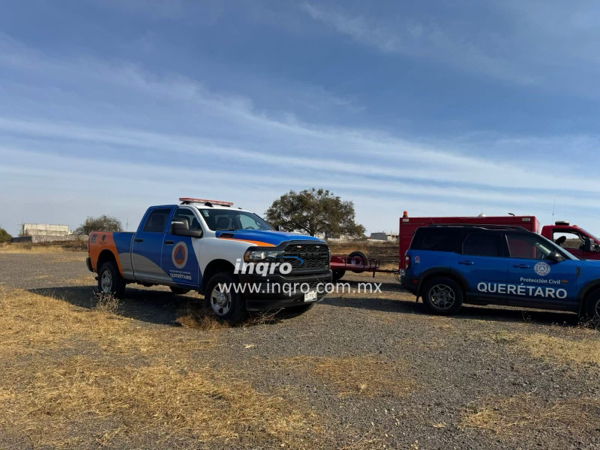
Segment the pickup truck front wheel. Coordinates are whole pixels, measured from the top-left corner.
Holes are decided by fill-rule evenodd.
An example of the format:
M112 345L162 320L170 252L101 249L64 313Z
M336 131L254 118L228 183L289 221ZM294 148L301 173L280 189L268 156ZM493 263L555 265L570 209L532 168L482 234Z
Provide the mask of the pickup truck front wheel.
M98 289L101 294L110 295L117 297L122 296L125 290L126 284L120 273L118 268L114 262L110 261L103 263L98 273Z
M237 277L230 273L226 272L216 273L209 281L205 293L205 297L208 308L213 311L217 318L222 321L226 321L233 325L239 324L246 319L247 313L244 300L241 293L235 291L234 286L239 284Z

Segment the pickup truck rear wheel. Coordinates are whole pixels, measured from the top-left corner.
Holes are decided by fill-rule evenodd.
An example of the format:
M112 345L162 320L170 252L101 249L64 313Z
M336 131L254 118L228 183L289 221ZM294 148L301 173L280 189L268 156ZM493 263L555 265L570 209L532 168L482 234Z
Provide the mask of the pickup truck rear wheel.
M112 261L109 261L102 264L98 273L98 289L101 294L108 295L112 295L116 297L122 296L125 290L126 284L120 273L116 263Z
M171 290L173 294L178 295L183 295L191 291L189 290L191 289L182 288L180 287L170 286L170 290Z
M426 282L423 291L423 302L431 313L442 315L451 315L456 313L462 305L463 301L463 292L460 286L452 279L445 277L436 277Z
M221 272L214 275L208 282L205 292L205 297L207 306L216 316L219 321L226 321L233 325L239 324L245 320L247 316L245 301L241 293L234 291L233 284L239 284L239 281L234 274L227 272Z

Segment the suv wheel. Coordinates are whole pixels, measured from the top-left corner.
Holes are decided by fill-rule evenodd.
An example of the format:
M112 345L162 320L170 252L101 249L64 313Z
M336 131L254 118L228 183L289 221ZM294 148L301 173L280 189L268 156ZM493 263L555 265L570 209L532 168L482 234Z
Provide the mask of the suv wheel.
M205 293L205 297L207 306L216 316L218 320L229 322L233 326L245 320L247 314L245 305L245 301L241 293L234 291L233 284L239 284L239 281L234 274L227 272L216 273L209 281ZM229 292L223 286L230 287Z
M444 277L437 277L428 281L425 285L423 291L423 302L432 313L442 315L450 315L456 313L462 305L463 301L463 293L461 287L452 279Z
M594 291L596 292L591 293L586 303L586 313L589 319L600 322L600 290Z

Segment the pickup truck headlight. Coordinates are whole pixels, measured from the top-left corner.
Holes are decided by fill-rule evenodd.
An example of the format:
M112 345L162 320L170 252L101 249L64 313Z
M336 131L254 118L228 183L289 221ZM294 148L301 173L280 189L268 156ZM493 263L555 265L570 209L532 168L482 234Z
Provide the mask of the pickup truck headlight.
M275 260L283 255L285 252L281 251L255 250L248 250L244 256L244 262L251 262L266 261Z

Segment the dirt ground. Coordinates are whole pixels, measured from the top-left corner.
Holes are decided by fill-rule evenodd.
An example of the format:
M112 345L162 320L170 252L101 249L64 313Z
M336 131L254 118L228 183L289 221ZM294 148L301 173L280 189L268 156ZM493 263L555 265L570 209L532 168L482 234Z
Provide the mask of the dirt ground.
M353 287L357 281L382 281L383 294L332 294L304 315L255 315L245 326L230 328L203 316L200 295L174 296L163 288L149 289L131 285L119 303L94 296L95 277L84 266L85 252L33 252L24 250L16 252L0 251L0 389L0 448L333 448L486 449L499 448L600 449L600 332L581 326L574 314L468 306L452 318L429 316L412 296L402 291L393 276L348 275Z

